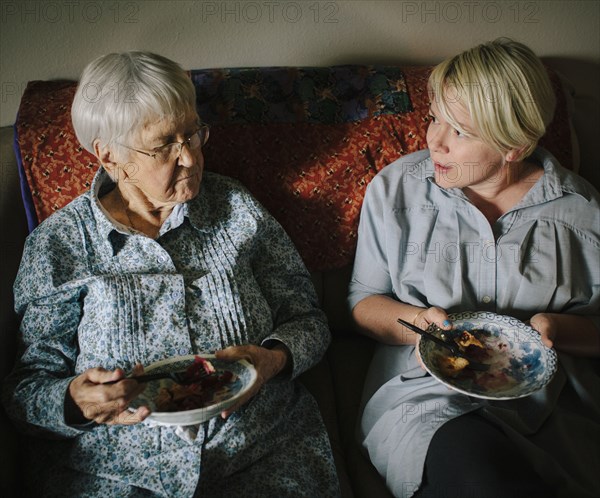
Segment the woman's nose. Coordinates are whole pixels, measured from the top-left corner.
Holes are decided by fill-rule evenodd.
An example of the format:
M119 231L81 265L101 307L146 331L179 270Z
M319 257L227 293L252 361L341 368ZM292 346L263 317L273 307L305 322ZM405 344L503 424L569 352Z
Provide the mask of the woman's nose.
M448 148L446 144L445 137L445 132L443 127L439 125L434 127L434 125L430 125L427 132L427 136L426 136L428 148L436 152L448 152Z
M192 167L197 163L197 159L196 154L202 154L201 149L197 151L192 150L187 143L181 143L181 148L178 159L178 163L182 166L187 167Z

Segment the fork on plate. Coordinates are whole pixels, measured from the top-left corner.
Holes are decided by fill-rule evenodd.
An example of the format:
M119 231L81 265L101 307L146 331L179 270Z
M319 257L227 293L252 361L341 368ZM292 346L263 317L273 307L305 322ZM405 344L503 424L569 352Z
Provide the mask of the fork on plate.
M441 346L449 350L454 356L464 358L469 362L467 368L478 371L485 371L489 370L490 366L489 364L480 363L472 360L468 355L462 352L457 344L452 341L447 341L440 338L428 331L422 329L399 318L396 320L401 324L425 338L432 341Z

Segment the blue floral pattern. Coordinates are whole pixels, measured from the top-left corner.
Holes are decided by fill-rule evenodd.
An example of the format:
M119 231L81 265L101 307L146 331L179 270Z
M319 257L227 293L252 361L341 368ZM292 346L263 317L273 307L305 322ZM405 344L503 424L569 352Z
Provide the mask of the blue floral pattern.
M325 316L318 308L311 280L297 252L279 224L236 181L211 173L205 173L199 196L172 212L156 240L132 233L110 221L97 202L100 191L111 187L107 175L100 169L91 190L49 218L28 237L15 287L16 310L23 315L20 338L22 355L4 388L4 401L10 415L28 433L39 437L31 438L33 484L36 495L101 497L118 496L338 496L339 488L327 435L314 400L300 384L277 379L266 384L256 397L226 420L216 417L201 425L193 442L177 436L175 427L144 424L111 426L91 424L81 427L66 425L63 412L65 394L72 377L91 367L131 369L138 361L145 365L173 356L215 351L230 345L281 341L291 350L293 361L292 379L318 361L330 341Z

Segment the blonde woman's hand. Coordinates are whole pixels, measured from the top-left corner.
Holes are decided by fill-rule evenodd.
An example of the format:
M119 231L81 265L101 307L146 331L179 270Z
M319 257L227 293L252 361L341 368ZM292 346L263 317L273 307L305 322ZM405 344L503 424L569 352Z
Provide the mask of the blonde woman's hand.
M412 323L425 331L431 324L436 324L440 329L449 330L452 326L452 324L448 317L447 312L441 308L437 307L432 307L428 308L424 308L414 316Z
M557 333L557 327L553 319L553 315L548 313L539 313L531 317L529 323L533 329L534 329L540 334L543 344L550 348L552 348L556 339Z
M428 308L424 308L414 316L412 323L425 331L431 324L435 324L440 328L446 330L450 329L452 325L445 310L438 307L432 307ZM419 352L419 344L421 339L420 335L416 334L415 343L415 351L416 357L422 369L426 370Z

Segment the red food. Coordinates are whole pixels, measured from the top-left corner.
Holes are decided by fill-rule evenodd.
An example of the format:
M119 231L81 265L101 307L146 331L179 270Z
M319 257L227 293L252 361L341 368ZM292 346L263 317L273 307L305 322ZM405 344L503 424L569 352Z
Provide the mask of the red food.
M186 381L191 382L197 381L201 381L204 375L209 375L215 373L216 371L213 365L207 360L199 356L195 356L193 364L188 367L186 371Z
M169 387L161 388L155 401L158 412L171 412L198 409L212 404L216 396L223 398L231 389L227 386L236 380L235 374L228 370L218 373L209 360L196 356L193 363L186 371L186 385L174 384Z

